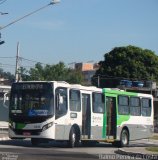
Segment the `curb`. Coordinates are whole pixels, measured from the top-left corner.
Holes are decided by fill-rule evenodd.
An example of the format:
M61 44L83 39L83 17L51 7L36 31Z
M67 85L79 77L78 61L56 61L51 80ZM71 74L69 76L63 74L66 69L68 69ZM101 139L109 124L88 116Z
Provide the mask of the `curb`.
M126 151L122 149L119 149L113 152L117 153L115 154L126 155L136 158L140 158L144 159L153 160L158 159L158 154L145 154L138 152L134 152Z

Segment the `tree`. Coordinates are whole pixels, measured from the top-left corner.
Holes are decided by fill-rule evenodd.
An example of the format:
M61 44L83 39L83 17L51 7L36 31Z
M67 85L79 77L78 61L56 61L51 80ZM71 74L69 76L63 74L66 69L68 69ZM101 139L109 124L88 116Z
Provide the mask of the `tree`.
M66 67L64 63L62 62L57 63L59 64L53 65L49 65L47 64L44 68L41 63L37 63L35 66L35 68L32 68L28 71L27 72L24 68L21 73L23 73L22 76L22 80L28 81L28 80L45 81L65 81L71 83L82 83L83 79L82 73L79 71L74 70Z
M112 78L132 79L137 80L158 80L158 56L152 51L147 49L143 49L138 47L132 46L129 46L125 47L117 47L112 50L104 55L104 61L100 61L99 63L100 67L96 72L96 73L93 78L92 83L96 85L96 80L94 79L96 76Z
M67 82L71 83L72 84L83 84L83 75L80 70L70 69L68 69L68 73L69 73L67 77Z
M30 79L29 71L25 68L24 67L20 67L18 71L18 72L20 76L20 81L21 79L25 81L29 81Z

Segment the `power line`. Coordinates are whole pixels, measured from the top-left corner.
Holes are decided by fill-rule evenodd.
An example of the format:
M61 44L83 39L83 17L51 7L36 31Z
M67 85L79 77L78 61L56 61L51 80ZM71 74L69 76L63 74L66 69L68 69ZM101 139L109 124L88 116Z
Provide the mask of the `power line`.
M29 59L23 57L19 57L19 60L22 61L26 61L34 63L36 63L32 65L26 65L28 64L24 65L22 63L24 62L21 62L20 67L29 68L35 67L35 65L37 63L39 63L43 65L47 65L48 64L37 61ZM17 66L14 64L10 64L6 63L8 64L0 63L0 68L7 68L5 67L10 68ZM17 57L0 57L0 59L14 59Z
M0 67L1 65L4 66L8 66L15 67L15 65L9 64L4 64L0 63Z
M1 27L0 30L4 29L17 22L33 14L34 14L39 11L42 10L47 7L51 5L53 5L60 2L58 1L60 0L51 0L53 1L48 4L34 11L32 11L32 12L25 15L17 19L6 25ZM5 1L6 1L7 0L5 0ZM2 3L2 2L1 1L1 3ZM3 1L3 3L4 3L4 2Z
M17 57L0 57L2 59L12 59Z
M30 66L22 65L19 67L26 68L30 68L34 67L34 65Z
M18 57L22 60L29 61L35 63L40 63L46 65L47 65L47 64L37 61L25 58L21 57Z
M15 67L15 65L13 64L6 64L0 63L0 68L7 67ZM34 65L29 65L31 66L26 65L22 65L19 67L26 67L27 68L34 67Z

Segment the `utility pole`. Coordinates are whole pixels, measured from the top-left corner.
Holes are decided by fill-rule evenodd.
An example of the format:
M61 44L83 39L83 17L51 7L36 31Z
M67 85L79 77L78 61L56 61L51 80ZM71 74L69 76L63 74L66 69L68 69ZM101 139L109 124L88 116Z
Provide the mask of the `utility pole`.
M16 58L16 62L15 75L15 81L18 82L20 77L19 76L19 41L17 44L17 51Z

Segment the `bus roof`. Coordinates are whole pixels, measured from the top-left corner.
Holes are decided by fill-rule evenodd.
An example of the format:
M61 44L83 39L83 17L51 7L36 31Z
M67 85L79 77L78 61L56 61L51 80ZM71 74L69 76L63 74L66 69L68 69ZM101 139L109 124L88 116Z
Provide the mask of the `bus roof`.
M64 81L20 81L18 82L14 82L13 84L19 83L20 84L27 83L31 84L32 83L51 83L55 85L57 86L55 87L60 86L65 87L73 89L85 90L90 91L95 91L102 92L102 89L100 88L98 88L94 86L85 86L78 84L71 84Z
M150 94L147 94L135 92L131 92L123 90L118 89L104 88L103 89L103 93L115 94L118 95L124 95L135 96L139 96L137 95L145 97L152 97L150 98L154 97Z

